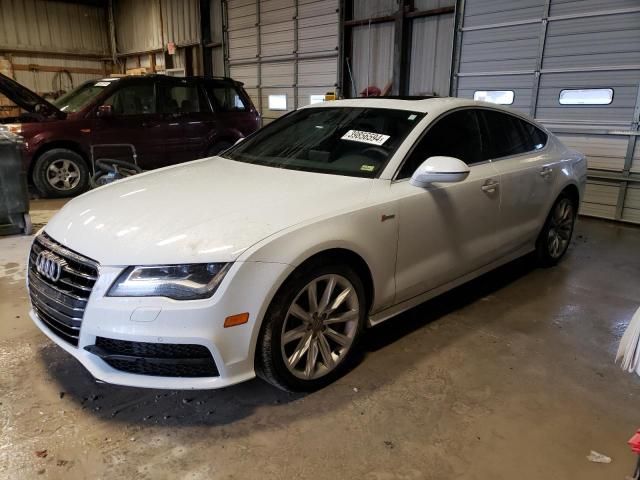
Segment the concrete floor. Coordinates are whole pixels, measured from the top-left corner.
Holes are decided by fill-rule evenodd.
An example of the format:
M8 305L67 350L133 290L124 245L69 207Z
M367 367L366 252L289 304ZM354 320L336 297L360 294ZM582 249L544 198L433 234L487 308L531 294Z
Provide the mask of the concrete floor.
M365 342L366 354L359 365L338 382L321 391L307 396L287 395L257 380L220 391L184 392L134 389L94 383L89 374L72 358L45 338L29 320L23 265L30 238L8 237L0 241L0 479L42 478L231 479L365 478L376 479L623 479L632 473L635 459L625 443L639 426L640 379L623 372L612 362L619 339L640 300L640 229L582 218L568 258L555 269L533 269L527 261L517 261L368 332ZM43 221L61 202L34 202L36 224ZM591 449L612 457L612 464L594 464L585 459Z

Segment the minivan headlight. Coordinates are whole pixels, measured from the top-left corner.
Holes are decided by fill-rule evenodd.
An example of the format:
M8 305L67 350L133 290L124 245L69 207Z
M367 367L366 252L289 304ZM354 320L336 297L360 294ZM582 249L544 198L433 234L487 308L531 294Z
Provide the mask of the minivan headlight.
M231 263L209 263L203 264L167 265L157 266L133 266L126 268L109 289L107 296L114 297L140 297L155 296L166 297L177 300L191 300L207 298L213 295L230 267Z

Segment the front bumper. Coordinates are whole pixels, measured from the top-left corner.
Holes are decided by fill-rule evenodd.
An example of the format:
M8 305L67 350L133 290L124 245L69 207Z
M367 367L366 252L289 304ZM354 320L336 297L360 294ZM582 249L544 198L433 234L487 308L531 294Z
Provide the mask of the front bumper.
M112 384L150 388L173 389L212 389L226 387L255 377L254 366L255 345L262 318L277 287L293 268L281 263L238 262L233 265L213 297L208 299L189 301L178 301L159 297L127 298L105 297L106 292L114 280L122 271L123 267L100 267L99 277L89 298L83 318L77 348L63 340L41 321L33 310L29 313L36 325L53 341L77 359L97 379ZM202 345L210 351L220 375L213 377L169 377L129 373L112 367L98 356L88 351L84 347L95 345L97 337L135 342L142 342L162 344L189 344ZM225 317L244 312L250 313L248 323L224 329Z

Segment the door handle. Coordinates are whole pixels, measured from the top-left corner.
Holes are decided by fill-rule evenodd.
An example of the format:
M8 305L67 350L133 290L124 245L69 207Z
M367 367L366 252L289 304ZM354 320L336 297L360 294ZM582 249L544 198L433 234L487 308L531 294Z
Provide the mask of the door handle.
M543 166L539 172L539 175L543 177L544 178L548 178L552 175L553 171L551 167L547 166Z
M485 184L481 186L481 190L484 192L489 193L494 193L497 189L499 185L499 183L495 181L491 180L488 180Z

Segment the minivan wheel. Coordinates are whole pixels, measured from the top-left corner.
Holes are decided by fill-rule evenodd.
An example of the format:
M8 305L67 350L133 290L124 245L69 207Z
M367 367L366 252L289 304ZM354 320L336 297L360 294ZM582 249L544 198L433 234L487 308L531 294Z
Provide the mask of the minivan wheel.
M86 190L89 180L89 172L86 164L83 158L77 153L68 149L56 148L45 152L38 158L35 164L33 172L33 180L35 185L42 195L46 197L69 197L77 195Z
M555 202L539 236L536 245L537 254L539 262L544 266L551 266L557 264L566 252L569 246L574 228L575 221L577 213L576 206L571 198L563 194Z
M275 296L266 314L258 341L256 360L256 371L259 376L275 386L287 391L302 392L314 391L332 382L342 374L353 356L365 321L366 301L363 284L357 274L348 265L314 263L301 271L294 273Z

